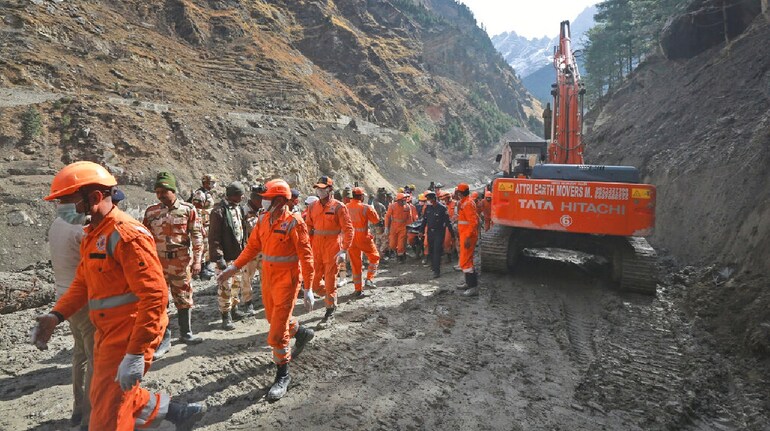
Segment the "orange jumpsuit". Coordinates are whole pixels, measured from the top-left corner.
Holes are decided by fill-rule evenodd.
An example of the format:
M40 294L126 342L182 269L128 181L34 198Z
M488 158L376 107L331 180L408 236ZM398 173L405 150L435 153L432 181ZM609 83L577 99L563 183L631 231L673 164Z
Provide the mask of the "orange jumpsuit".
M373 207L363 204L359 199L353 199L346 205L354 228L354 238L348 254L349 254L352 272L352 277L356 292L362 290L362 252L366 255L369 263L367 270L367 280L372 280L375 276L380 258L379 253L374 242L374 238L369 231L369 224L377 224L380 219L376 211Z
M476 209L475 202L468 196L461 198L459 203L458 220L459 248L460 246L459 257L459 265L464 273L474 273L473 257L475 248L478 238L478 227L479 221ZM465 246L467 240L470 246Z
M352 244L354 233L353 226L346 206L332 197L324 204L320 201L313 202L308 209L307 225L311 238L315 275L312 285L314 291L319 292L322 278L325 282L325 303L327 308L337 307L337 297L336 276L339 268L335 258L341 250L347 251Z
M170 399L167 394L154 394L137 385L124 393L116 380L119 365L125 354L143 354L145 359L145 373L149 370L155 350L160 343L168 323L166 308L168 300L168 289L152 235L141 223L115 207L98 225L85 227L86 235L81 244L81 259L72 285L52 309L67 318L85 305L89 304L89 316L95 327L93 375L90 390L92 407L89 429L130 431L137 427L149 426L154 420L161 420L165 417Z
M493 223L491 217L491 200L484 199L481 204L481 207L480 211L483 216L484 222L484 231L488 231L491 227Z
M307 227L300 214L290 212L285 205L277 214L273 214L272 221L270 212L261 214L248 239L246 246L233 264L240 269L252 261L258 254L262 252L261 283L262 298L266 319L270 325L267 340L273 351L274 362L279 365L285 364L291 360L290 340L296 333L299 328L298 320L292 315L300 284L300 264L304 279L309 285L314 276L312 252Z
M456 246L454 237L451 232L447 229L445 234L444 241L444 251L446 254L450 254L454 252ZM447 199L446 204L447 208L450 219L453 225L456 225L458 218L456 210L457 202L452 199Z
M406 226L412 222L416 221L417 217L416 210L412 204L407 202L402 205L397 200L388 207L385 218L385 225L389 232L389 248L396 251L399 256L404 255L406 250Z

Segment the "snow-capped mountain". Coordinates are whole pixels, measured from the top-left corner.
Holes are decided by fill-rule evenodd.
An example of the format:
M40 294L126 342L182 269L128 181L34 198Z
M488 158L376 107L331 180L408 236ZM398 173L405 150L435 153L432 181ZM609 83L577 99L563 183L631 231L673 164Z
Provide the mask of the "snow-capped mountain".
M514 30L491 37L492 41L497 50L502 53L507 62L512 66L520 78L525 78L543 68L552 64L553 48L558 42L558 34L552 38L529 39L518 35ZM593 16L596 12L596 7L592 6L587 8L582 12L571 23L573 49L579 49L583 46L584 35L594 24Z

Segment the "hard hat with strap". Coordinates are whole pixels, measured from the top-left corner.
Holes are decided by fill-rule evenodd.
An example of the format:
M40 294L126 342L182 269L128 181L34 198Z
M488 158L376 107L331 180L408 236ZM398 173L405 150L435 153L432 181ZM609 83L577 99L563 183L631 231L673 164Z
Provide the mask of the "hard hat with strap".
M43 199L49 201L73 194L79 191L82 187L92 185L98 185L106 187L113 187L117 185L116 179L102 166L92 162L86 161L79 161L66 166L57 173L52 182L49 195Z

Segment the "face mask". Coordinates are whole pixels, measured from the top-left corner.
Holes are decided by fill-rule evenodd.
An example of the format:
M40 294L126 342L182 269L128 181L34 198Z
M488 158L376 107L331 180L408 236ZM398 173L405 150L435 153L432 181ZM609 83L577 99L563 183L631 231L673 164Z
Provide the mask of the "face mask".
M83 225L86 219L86 215L77 212L75 203L60 203L57 207L57 215L68 223L74 225Z
M319 199L323 199L329 196L329 190L324 188L319 188L316 190L316 194Z
M268 211L270 208L272 204L272 200L268 200L263 198L261 203L262 207L265 211Z
M433 202L432 201L428 201L427 200L426 205L431 206L433 205Z

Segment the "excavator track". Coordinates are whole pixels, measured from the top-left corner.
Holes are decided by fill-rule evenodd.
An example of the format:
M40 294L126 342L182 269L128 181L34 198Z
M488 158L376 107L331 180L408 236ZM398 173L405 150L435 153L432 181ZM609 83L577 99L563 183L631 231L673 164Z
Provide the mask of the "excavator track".
M614 262L615 265L620 265L620 288L625 291L628 291L650 295L655 295L657 286L657 270L656 266L657 254L644 237L625 237L623 240L622 250L619 257L621 262Z
M511 266L509 259L515 259L515 256L509 256L509 243L511 236L515 232L515 228L501 225L494 225L487 231L482 233L480 244L480 255L482 272L488 272L505 273L509 271Z

